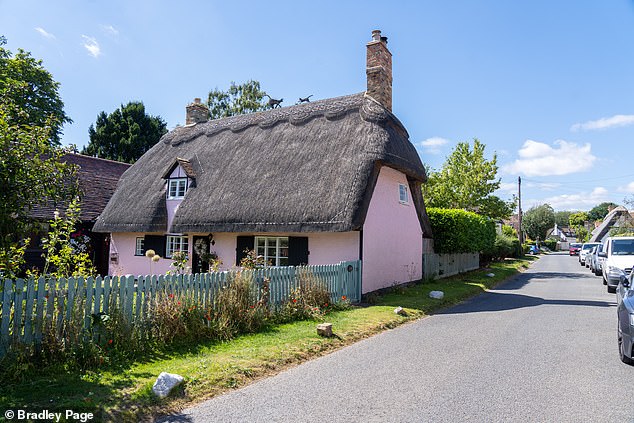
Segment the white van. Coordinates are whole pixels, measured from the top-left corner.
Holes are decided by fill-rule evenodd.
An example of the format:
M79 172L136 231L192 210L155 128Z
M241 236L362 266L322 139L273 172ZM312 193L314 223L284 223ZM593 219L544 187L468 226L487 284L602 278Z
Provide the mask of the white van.
M603 251L599 253L599 257L605 258L602 268L603 282L607 287L608 292L615 293L622 275L629 275L634 265L634 237L609 237L604 242Z

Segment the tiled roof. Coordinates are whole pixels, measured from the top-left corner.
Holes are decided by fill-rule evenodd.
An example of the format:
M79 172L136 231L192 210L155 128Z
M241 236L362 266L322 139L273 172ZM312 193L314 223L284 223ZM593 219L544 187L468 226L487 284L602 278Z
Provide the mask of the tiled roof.
M67 154L61 159L65 162L78 166L77 175L81 192L81 210L80 219L85 222L94 222L103 210L115 190L120 177L131 165L124 163L77 154ZM30 214L33 218L45 220L52 219L55 210L63 211L67 205L51 203L34 208Z

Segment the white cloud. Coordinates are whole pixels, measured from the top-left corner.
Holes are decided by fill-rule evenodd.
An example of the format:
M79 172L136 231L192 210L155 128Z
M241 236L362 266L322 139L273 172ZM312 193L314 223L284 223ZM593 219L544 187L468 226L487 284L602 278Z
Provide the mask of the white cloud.
M424 151L430 154L440 154L441 150L441 147L449 143L449 140L439 137L432 137L417 143L417 147L418 146L422 147Z
M51 33L47 32L47 31L40 27L36 27L35 30L44 37L50 39L56 39L55 35Z
M555 141L556 148L547 144L531 140L527 140L519 151L518 154L520 158L509 164L502 166L503 171L510 174L523 174L527 176L540 176L565 175L589 170L593 165L597 158L591 153L591 146L588 142L582 146L575 143L562 140Z
M508 193L513 193L517 192L517 183L511 183L504 182L500 183L500 188L499 186L498 191Z
M630 194L634 194L634 181L633 181L628 184L624 186L619 186L617 189L617 191L626 193Z
M583 192L576 194L565 194L539 199L541 200L531 199L522 202L527 205L537 205L547 203L557 210L580 210L589 209L603 202L609 201L609 193L607 189L603 187L596 187L590 192ZM529 207L523 207L524 210L528 210Z
M89 54L96 58L98 58L101 54L101 50L99 45L97 41L94 37L90 37L85 35L82 35L83 41L82 45L88 50Z
M112 36L116 36L120 33L119 32L114 26L110 25L100 25L100 26L105 33Z
M620 127L634 124L634 115L614 115L616 116L602 118L597 120L581 123L577 123L571 126L570 130L574 132L581 130L589 130L606 129L616 127Z
M560 187L562 185L558 183L535 183L531 182L526 184L526 186L532 188L536 188L547 191L552 191Z

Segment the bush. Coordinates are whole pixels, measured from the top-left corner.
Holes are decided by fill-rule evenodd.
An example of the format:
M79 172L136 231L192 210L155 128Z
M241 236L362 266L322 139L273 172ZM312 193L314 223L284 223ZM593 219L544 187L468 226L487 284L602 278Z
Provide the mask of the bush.
M314 319L318 320L322 318L328 310L331 305L330 295L324 282L313 274L309 270L299 267L297 272L298 286L291 291L289 299L280 309L278 318L281 322L297 320Z
M436 253L472 253L490 251L493 249L496 237L495 223L491 220L475 213L456 209L449 209L429 208L427 211L431 225L434 239L434 249Z
M522 252L518 238L510 237L503 234L497 234L495 242L492 257L495 259L502 260L510 257L515 258L519 258Z
M556 250L557 246L557 240L552 239L548 239L543 242L543 243L547 248L553 251Z

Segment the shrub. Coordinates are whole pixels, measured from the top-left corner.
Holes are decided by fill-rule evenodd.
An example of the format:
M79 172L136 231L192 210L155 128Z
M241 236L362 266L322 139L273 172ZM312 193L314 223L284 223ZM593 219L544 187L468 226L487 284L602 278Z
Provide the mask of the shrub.
M543 243L548 249L552 250L556 250L557 246L557 240L553 239L548 239L543 242Z
M493 221L481 215L463 210L430 208L427 212L431 223L434 240L434 249L436 253L471 253L489 251L493 248L495 242L496 234L495 225Z
M286 321L312 319L321 319L332 305L331 302L331 297L324 282L313 274L310 270L303 268L298 268L297 271L298 286L291 291L289 298L279 311L278 321Z

